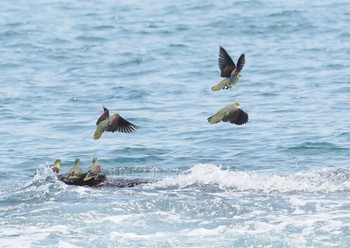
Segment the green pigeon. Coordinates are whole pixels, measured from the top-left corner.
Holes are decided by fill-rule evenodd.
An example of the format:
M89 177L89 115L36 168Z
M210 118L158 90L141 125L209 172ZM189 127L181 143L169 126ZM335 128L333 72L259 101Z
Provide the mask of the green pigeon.
M95 132L94 135L94 139L96 140L100 138L104 131L113 132L117 131L119 132L128 133L132 132L139 127L129 122L123 118L118 114L117 113L111 116L109 116L109 110L103 106L104 112L99 118L96 123L97 127Z
M243 110L239 108L240 104L236 101L235 103L228 105L221 109L214 115L208 118L208 123L213 124L217 123L221 121L225 122L229 122L233 124L240 125L247 123L249 118L247 113L243 111Z
M93 178L98 176L101 171L101 167L98 162L98 158L94 157L92 163L92 164L89 168L87 173L84 179L83 180L83 181L87 181Z
M241 74L240 73L245 63L245 54L241 54L237 62L237 67L229 55L224 48L220 46L219 59L219 66L221 73L221 77L222 77L226 78L219 83L211 88L213 92L214 91L218 91L222 89L227 89L231 88L236 84L237 84L241 76Z
M60 169L61 160L60 159L56 159L53 166L51 168L54 173L59 173Z
M76 158L75 160L75 164L74 164L73 168L70 169L69 175L69 179L71 180L75 180L79 178L83 173L83 171L81 167L80 166L80 158Z

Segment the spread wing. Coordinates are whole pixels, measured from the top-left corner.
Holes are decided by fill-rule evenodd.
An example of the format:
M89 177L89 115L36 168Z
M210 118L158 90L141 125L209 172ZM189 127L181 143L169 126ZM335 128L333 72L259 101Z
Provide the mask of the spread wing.
M235 71L233 72L235 73L231 75L231 78L235 79L237 77L238 73L240 73L243 67L244 67L245 61L245 54L241 54L241 55L238 60L237 62L237 66Z
M245 54L241 54L241 55L238 60L237 63L237 67L236 72L237 74L240 73L245 64Z
M128 133L132 132L139 127L129 122L120 116L117 117L115 117L108 125L106 131L115 132L115 131L119 132Z
M228 114L223 117L222 121L226 122L230 122L230 123L238 125L242 125L248 122L249 118L248 114L239 108L236 109L232 111Z
M221 73L221 77L230 77L230 76L232 72L236 68L235 64L224 48L223 49L220 45L219 60L219 66Z

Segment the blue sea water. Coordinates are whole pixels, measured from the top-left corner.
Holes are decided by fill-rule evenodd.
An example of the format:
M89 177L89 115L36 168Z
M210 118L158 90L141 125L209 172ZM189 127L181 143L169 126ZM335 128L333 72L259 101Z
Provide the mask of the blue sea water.
M72 1L60 0L16 1L5 0L0 2L0 180L0 247L350 247L350 114L350 3L346 1L257 1L159 1ZM104 187L92 188L65 185L50 171L49 166L59 157L62 161L61 173L67 173L79 156L83 167L87 169L94 155L98 157L104 173L111 179L141 179L153 182L131 188ZM229 91L212 92L211 87L221 80L218 65L219 46L223 46L236 62L241 52L247 55L240 82ZM141 128L132 133L106 133L96 142L92 137L103 106L109 107L111 113L118 113ZM249 122L241 127L226 123L208 124L207 117L236 100L249 115Z

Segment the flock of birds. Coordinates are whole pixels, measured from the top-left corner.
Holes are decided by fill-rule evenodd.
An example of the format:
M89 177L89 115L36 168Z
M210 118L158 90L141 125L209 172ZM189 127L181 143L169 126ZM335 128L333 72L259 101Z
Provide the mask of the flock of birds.
M237 84L241 76L240 72L244 66L245 62L245 54L241 54L238 60L236 65L231 58L224 48L220 46L219 59L219 66L221 73L221 77L225 78L219 83L211 88L213 92L214 91L218 91L222 89L226 90L232 88L236 84ZM211 124L217 123L221 121L225 122L229 122L233 124L240 125L247 123L249 118L247 113L240 109L240 105L237 101L232 104L228 105L221 109L214 115L208 118L208 122Z
M245 54L241 54L236 65L224 48L220 46L219 57L219 66L221 73L221 75L224 79L219 83L211 88L212 91L226 90L231 88L238 83L241 76L240 72L244 66L245 62ZM117 113L110 116L109 111L110 110L103 106L103 112L96 122L96 130L93 137L96 141L100 138L104 132L118 132L129 133L135 131L138 127L122 117ZM239 107L241 105L237 102L226 106L221 109L215 114L209 117L207 121L211 124L219 123L220 121L227 122L238 125L242 125L248 122L248 114ZM80 158L76 158L74 166L70 170L68 174L68 179L72 181L80 179L80 177L84 176L83 181L88 181L98 176L101 172L101 167L96 157L94 157L91 165L86 173L84 173L80 165ZM51 168L54 173L59 173L60 169L61 160L57 159Z

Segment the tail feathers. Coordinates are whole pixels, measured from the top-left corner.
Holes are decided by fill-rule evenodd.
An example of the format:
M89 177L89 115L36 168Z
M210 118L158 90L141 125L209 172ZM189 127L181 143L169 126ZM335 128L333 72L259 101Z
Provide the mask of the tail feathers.
M229 84L230 80L229 78L226 78L224 79L219 83L211 88L212 91L218 91L224 89L226 89L226 86Z
M74 174L73 174L69 176L69 179L73 180L74 179L78 179L79 178L78 175Z
M88 171L84 179L83 180L83 181L87 181L97 176L97 175L93 173L90 171Z
M208 119L208 121L210 124L214 124L217 123L221 121L221 117L220 119L217 115L212 115L214 116L210 116Z
M102 127L98 126L94 134L94 138L95 140L99 139L104 131L104 129Z
M92 177L90 171L88 171L88 172L84 179L83 180L83 181L87 181L91 179Z

